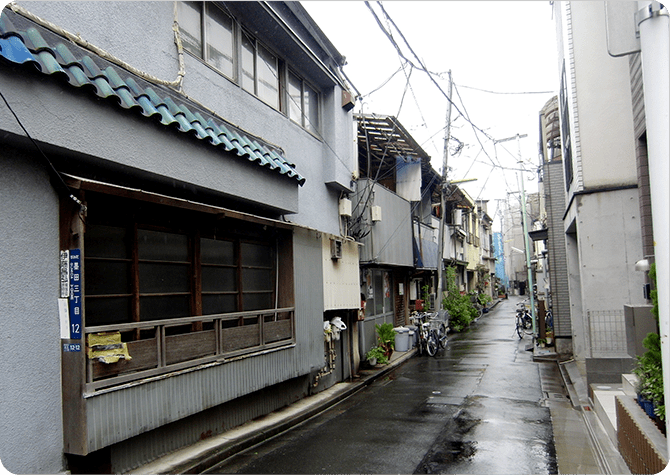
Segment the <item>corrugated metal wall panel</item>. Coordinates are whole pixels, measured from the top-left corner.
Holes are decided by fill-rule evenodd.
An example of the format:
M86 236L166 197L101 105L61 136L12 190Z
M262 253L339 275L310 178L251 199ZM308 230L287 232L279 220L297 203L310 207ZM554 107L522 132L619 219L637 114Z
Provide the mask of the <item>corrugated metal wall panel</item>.
M361 262L373 261L380 264L414 267L413 257L411 207L409 202L377 183L373 190L374 195L368 204L382 207L382 220L371 224L371 231L369 235L362 239L363 246L361 250ZM357 194L355 200L365 202L367 198L366 184L368 180L359 180ZM367 213L366 222L371 222L369 205L365 210L360 206L358 212Z
M286 349L268 355L252 357L239 361L199 370L121 390L114 391L87 399L89 450L95 450L158 427L276 383L292 378L294 373L294 364L300 364L293 356L295 349ZM209 393L206 397L203 389L208 387ZM308 372L310 368L306 366L303 371Z
M359 245L354 242L331 235L322 235L322 251L324 294L324 310L353 309L359 308L360 304L359 250ZM332 239L340 240L342 244L342 256L338 259L333 259L331 253L331 243Z
M306 378L299 378L235 400L143 434L115 445L111 447L112 473L123 473L153 460L160 456L203 439L222 433L245 422L285 406L306 395L308 383Z
M296 346L267 354L254 356L210 367L193 370L119 390L102 393L86 399L88 419L87 424L89 450L93 451L118 442L259 390L311 372L324 364L323 345L323 272L320 264L322 257L322 246L320 233L299 228L294 235L294 262Z

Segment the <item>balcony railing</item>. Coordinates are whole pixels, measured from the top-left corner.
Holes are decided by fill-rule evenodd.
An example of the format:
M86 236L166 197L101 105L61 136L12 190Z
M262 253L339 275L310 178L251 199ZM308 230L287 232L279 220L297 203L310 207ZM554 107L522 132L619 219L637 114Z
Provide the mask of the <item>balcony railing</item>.
M127 349L131 359L122 359L115 363L104 363L95 359L87 359L87 371L86 392L91 393L100 389L173 372L204 364L218 362L248 354L272 350L295 343L294 307L211 315L89 327L85 328L88 343L90 334L119 332L125 337Z

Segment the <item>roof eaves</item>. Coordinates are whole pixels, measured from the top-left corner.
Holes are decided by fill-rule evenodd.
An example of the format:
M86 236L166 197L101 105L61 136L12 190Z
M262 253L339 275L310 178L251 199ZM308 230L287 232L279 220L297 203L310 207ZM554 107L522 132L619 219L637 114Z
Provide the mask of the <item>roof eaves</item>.
M214 117L206 119L196 106L188 106L182 103L178 106L169 94L159 95L152 86L142 88L132 73L110 66L102 70L91 56L84 54L78 60L65 43L61 42L52 47L34 26L20 32L9 19L8 9L4 9L0 18L0 62L22 65L31 64L44 74L60 76L73 86L89 88L99 97L114 101L121 108L138 110L143 116L158 119L164 126L172 126L201 140L207 140L211 145L221 147L226 151L296 180L301 187L306 181L284 157L270 146L262 144L257 139ZM120 75L119 71L129 74L124 80Z

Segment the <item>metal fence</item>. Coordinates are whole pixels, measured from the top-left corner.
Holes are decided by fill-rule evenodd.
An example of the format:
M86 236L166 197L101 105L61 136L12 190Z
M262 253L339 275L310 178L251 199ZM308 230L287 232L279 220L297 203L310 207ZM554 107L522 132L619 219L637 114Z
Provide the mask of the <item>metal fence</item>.
M591 357L618 357L627 356L627 341L625 319L623 309L619 310L591 310L587 311L589 345L591 353Z

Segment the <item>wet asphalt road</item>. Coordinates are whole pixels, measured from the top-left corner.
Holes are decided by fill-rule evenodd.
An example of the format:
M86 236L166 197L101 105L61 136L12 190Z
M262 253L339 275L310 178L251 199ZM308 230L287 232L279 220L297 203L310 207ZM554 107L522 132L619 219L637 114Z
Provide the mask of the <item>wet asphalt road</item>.
M514 303L520 299L512 298L501 303L464 333L451 337L447 349L440 351L436 357L415 356L389 374L353 396L291 430L231 458L210 470L216 473L443 473L504 474L536 474L557 473L557 468L550 413L540 382L540 366L552 363L532 363L532 353L525 349L531 342L529 335L520 341L514 332Z

